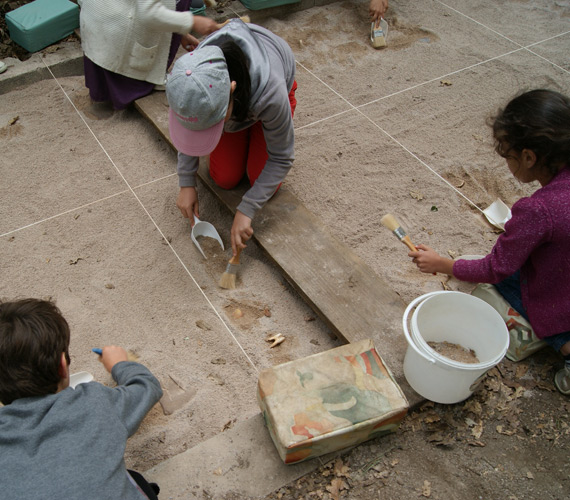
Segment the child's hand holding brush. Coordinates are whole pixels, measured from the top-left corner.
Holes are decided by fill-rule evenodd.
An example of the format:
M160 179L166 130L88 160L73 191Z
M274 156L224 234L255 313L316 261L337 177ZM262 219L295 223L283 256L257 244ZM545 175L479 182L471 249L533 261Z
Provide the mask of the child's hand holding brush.
M408 256L411 257L421 272L435 274L438 272L453 275L453 266L454 260L440 256L438 253L431 248L422 244L420 244L416 246L417 250L408 252Z
M100 356L99 360L103 363L106 370L111 373L113 366L119 362L124 361L134 361L138 362L140 358L130 351L126 351L123 347L111 345L101 348L93 348L92 351Z
M396 237L410 249L408 256L412 257L414 263L416 263L422 272L435 274L438 272L443 272L448 274L452 274L453 260L442 258L432 249L424 245L414 245L409 237L401 225L392 214L386 214L381 219L381 224L391 230Z

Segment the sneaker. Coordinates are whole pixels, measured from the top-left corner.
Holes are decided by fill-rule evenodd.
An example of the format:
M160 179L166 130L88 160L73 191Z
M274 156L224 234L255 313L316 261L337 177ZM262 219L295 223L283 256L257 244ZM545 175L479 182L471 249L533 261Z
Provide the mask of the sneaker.
M563 368L557 372L554 378L554 383L556 387L562 394L566 395L570 395L570 366L566 364L564 368Z

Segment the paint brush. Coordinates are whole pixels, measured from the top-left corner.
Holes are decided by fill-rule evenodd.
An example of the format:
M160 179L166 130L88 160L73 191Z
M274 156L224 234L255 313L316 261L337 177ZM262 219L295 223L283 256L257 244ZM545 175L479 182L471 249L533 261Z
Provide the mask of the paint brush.
M240 263L239 260L241 251L241 247L237 249L237 254L230 259L228 263L225 271L222 275L219 282L219 287L226 289L234 289L236 286L236 276L238 268Z
M139 361L139 357L133 352L129 350L128 352L127 350L128 361L133 361L137 362ZM97 355L102 356L102 349L100 348L92 348L92 352L96 353Z
M407 246L413 251L417 251L417 249L409 237L396 219L392 214L385 214L381 219L381 223L395 234L397 238Z
M251 23L250 16L246 15L239 18L239 19L245 23ZM222 23L217 24L217 29L219 29L223 27L230 22L231 19L228 19Z

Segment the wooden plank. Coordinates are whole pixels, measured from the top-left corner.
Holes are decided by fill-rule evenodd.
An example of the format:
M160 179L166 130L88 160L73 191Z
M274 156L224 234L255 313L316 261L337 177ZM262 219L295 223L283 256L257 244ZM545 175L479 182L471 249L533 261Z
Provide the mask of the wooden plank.
M297 198L283 186L257 215L253 223L255 232L253 238L303 298L338 337L346 342L354 342L366 338L373 338L378 349L391 368L396 365L395 375L401 375L401 368L406 347L401 328L401 322L405 306L400 297L360 258L350 249L331 234L314 214L307 210ZM167 142L171 144L168 131L167 104L164 93L154 93L136 102L136 106L142 114L154 124ZM224 190L216 186L209 175L207 158L203 158L200 165L198 176L220 202L234 213L246 188Z

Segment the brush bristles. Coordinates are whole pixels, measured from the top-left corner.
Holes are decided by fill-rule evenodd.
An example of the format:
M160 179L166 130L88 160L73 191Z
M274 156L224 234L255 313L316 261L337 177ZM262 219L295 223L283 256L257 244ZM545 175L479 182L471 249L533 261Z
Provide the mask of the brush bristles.
M228 289L235 289L236 287L236 274L234 273L224 272L221 277L220 280L219 285L221 288Z
M400 227L400 225L393 215L391 214L385 214L381 219L381 224L393 231L394 231Z
M127 353L128 361L139 362L139 356L133 352L129 350Z

